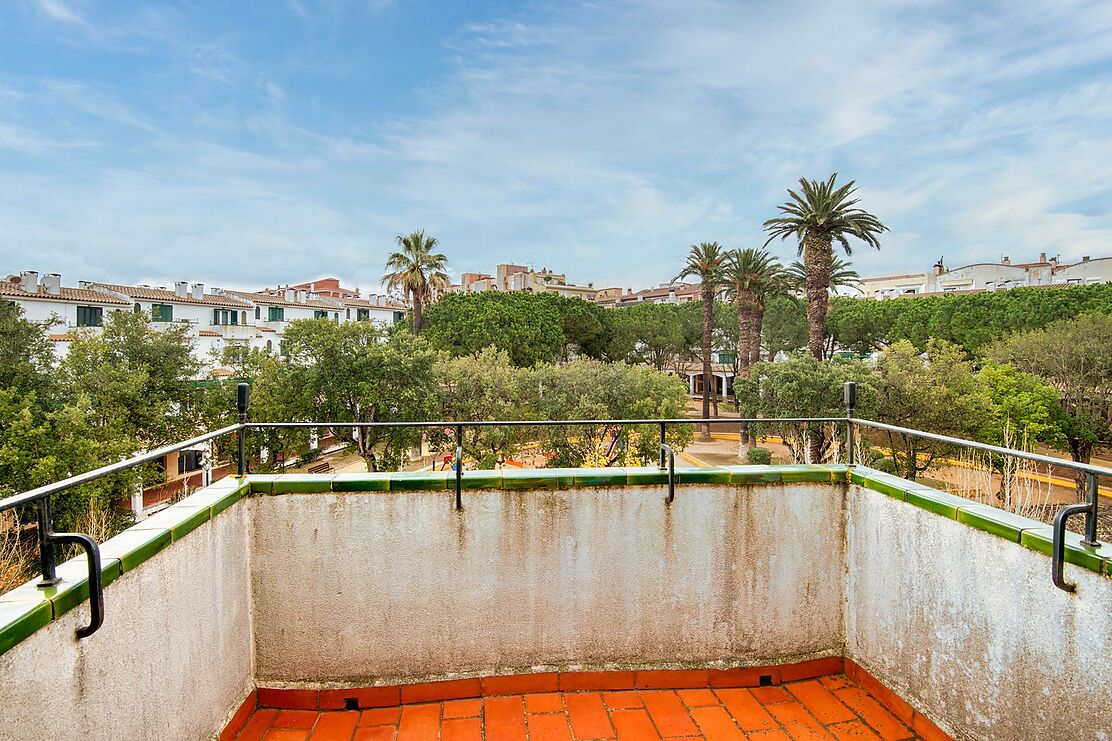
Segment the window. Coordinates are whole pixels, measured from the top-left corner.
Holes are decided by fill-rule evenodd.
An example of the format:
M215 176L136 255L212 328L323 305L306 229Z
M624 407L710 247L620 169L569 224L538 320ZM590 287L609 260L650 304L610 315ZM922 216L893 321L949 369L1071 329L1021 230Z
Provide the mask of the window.
M273 344L272 340L267 340L266 343L266 348L267 352L271 352L273 349Z
M184 450L179 452L178 457L178 474L180 475L201 469L203 456L202 451L194 450Z
M314 319L328 319L328 312L321 310L314 310Z
M397 323L403 321L405 317L405 313L401 311L394 311L394 323Z
M345 319L346 321L350 321L351 317L351 312L349 307L345 311Z
M133 307L134 313L138 314L142 313L142 308L140 303L136 302Z
M257 306L255 308L255 319L260 321L261 317L261 307Z
M240 323L244 325L246 325L248 320L247 319L247 313L248 312L244 311L240 313Z
M152 321L157 322L169 322L173 321L173 307L169 304L160 304L156 303L151 305L151 313Z
M238 325L239 313L234 310L222 309L213 309L213 325Z
M77 324L79 327L102 326L103 318L103 308L95 306L77 306Z
M336 311L333 315L333 319L335 322L339 322L339 313L337 312Z
M370 310L367 308L357 308L357 321L366 321L370 320Z
M284 308L271 306L272 307L268 307L268 321L273 322L279 322L284 321Z

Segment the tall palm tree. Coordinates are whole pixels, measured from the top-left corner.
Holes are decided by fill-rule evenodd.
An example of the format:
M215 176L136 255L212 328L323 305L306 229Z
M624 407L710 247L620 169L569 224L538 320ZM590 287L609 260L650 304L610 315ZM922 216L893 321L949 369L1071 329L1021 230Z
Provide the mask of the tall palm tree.
M420 333L423 320L423 307L433 300L436 292L446 289L450 284L450 278L446 272L447 260L445 254L432 252L439 243L435 237L425 235L424 230L418 230L408 235L395 237L401 250L392 252L387 258L385 267L388 272L381 278L389 290L402 289L407 300L412 302L413 308L412 328L415 335Z
M726 253L717 242L692 245L683 267L673 280L673 282L689 277L698 278L701 285L701 296L703 303L702 360L703 393L702 398L702 418L710 418L710 394L713 387L711 363L714 299L724 282L725 272ZM711 440L709 423L703 426L702 440Z
M860 200L852 197L856 190L854 180L835 188L836 172L825 181L800 179L801 193L788 189L790 200L778 207L781 216L764 221L764 229L770 234L765 246L778 237L784 239L793 236L797 239L799 253L803 258L809 331L808 348L814 357L822 359L823 355L833 257L833 243L837 241L848 256L853 253L847 237L855 237L875 248L880 249L879 235L888 230L877 217L856 206Z
M733 251L727 254L726 271L726 297L733 302L737 313L739 330L738 343L739 375L747 375L750 367L760 359L760 345L766 301L774 296L787 292L789 285L789 276L779 261L764 249L747 248Z

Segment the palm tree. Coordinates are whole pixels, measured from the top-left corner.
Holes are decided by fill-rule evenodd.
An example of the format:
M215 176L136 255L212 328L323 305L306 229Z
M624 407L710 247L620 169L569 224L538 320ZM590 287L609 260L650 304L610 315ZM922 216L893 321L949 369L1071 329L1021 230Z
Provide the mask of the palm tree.
M676 282L688 277L699 278L703 305L702 362L703 391L702 398L702 418L710 418L710 394L713 387L712 383L711 360L714 300L719 288L723 285L726 254L717 242L692 245L683 268L672 281ZM711 440L709 423L703 426L702 440Z
M446 271L447 258L444 254L432 252L439 242L435 237L425 235L424 230L418 230L408 235L395 237L401 250L392 252L387 258L385 266L388 272L381 278L389 290L402 289L407 300L412 302L413 308L412 327L414 334L419 334L422 326L424 305L431 302L437 292L446 289L450 284L450 278Z
M747 248L728 252L726 266L726 297L733 302L737 313L739 330L738 337L739 375L747 375L750 367L760 359L761 332L766 301L773 296L785 293L789 287L788 275L779 261L764 249Z
M803 258L809 331L808 348L814 357L822 359L823 355L833 258L833 242L837 240L847 255L853 254L848 238L852 236L879 250L879 235L888 230L875 216L856 206L860 199L850 198L856 191L854 180L835 188L836 172L825 181L800 179L801 193L787 189L791 200L777 207L781 216L764 221L764 228L770 235L765 245L777 238L785 239L792 235L797 239L799 253Z

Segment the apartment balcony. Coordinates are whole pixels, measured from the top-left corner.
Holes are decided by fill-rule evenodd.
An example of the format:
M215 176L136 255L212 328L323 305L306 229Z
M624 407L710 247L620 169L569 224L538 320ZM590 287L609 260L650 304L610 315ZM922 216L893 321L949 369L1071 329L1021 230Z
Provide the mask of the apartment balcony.
M103 626L89 637L74 637L91 619L85 557L58 566L59 585L43 590L33 582L0 597L0 737L150 739L257 738L502 738L823 738L1102 739L1112 727L1112 547L1066 540L1063 573L1075 591L1056 589L1050 577L1051 527L857 465L676 468L672 488L659 468L465 471L457 509L454 473L251 475L221 480L102 544Z

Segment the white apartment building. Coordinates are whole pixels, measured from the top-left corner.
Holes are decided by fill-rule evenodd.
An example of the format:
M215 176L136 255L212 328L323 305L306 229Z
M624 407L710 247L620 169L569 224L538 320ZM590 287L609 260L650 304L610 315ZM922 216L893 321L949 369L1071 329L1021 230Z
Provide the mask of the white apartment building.
M389 326L405 317L406 307L387 296L357 297L326 297L304 290L289 289L249 292L212 288L207 290L204 284L179 281L172 288L143 285L134 286L83 281L76 288L61 286L61 275L25 271L0 282L0 299L12 301L23 308L26 319L50 324L49 335L58 357L64 356L78 329L96 330L103 325L106 313L113 310L129 310L146 315L156 330L172 326L186 326L197 356L207 369L219 373L218 361L225 348L237 346L278 352L282 335L289 322L299 319L325 318L337 322L372 321L382 326Z
M948 270L942 259L929 271L863 278L860 282L860 295L870 298L888 298L923 294L1004 290L1016 287L1064 285L1082 285L1112 282L1112 257L1090 259L1087 255L1074 264L1060 264L1057 257L1049 258L1042 252L1036 262L1014 263L1006 256L1000 263L976 263Z

